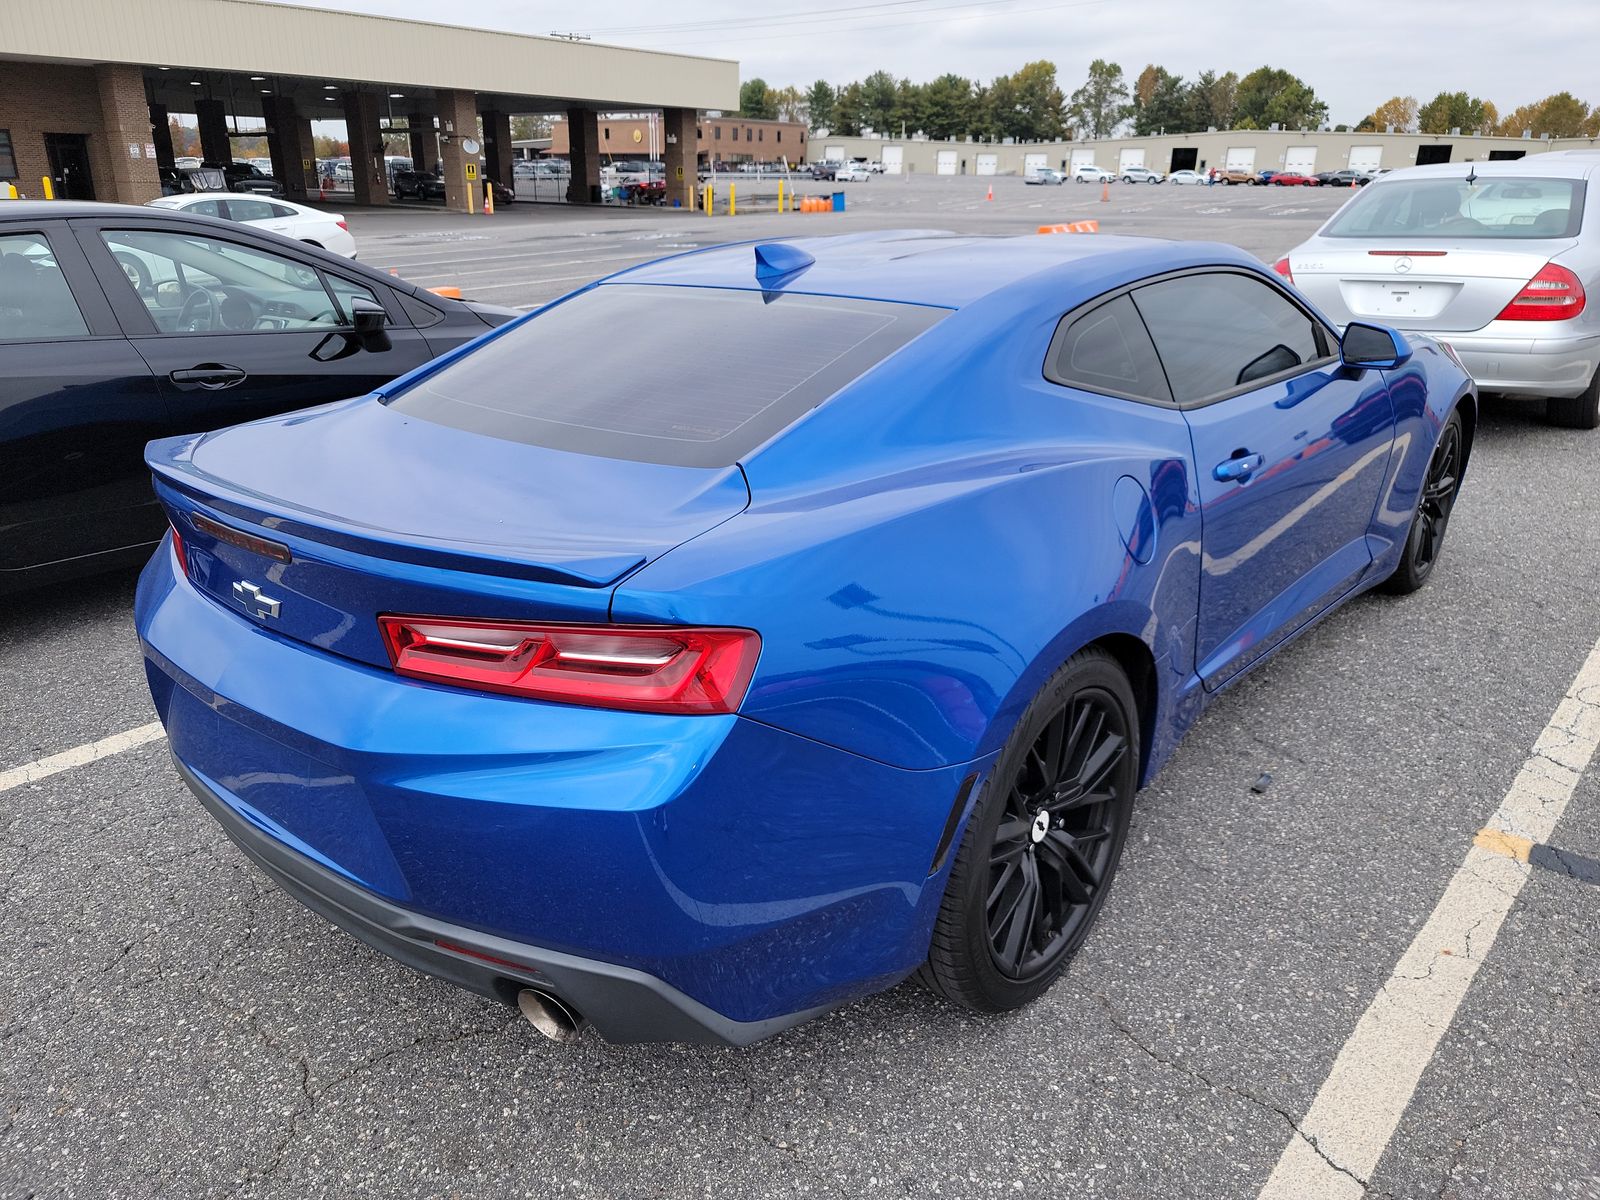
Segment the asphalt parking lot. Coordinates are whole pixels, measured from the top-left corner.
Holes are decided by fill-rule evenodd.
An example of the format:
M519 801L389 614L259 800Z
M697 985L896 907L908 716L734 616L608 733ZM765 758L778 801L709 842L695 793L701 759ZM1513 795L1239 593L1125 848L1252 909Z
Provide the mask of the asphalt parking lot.
M1358 599L1229 692L1201 721L1139 803L1123 866L1102 921L1062 980L1034 1007L997 1019L958 1012L908 984L743 1050L545 1042L512 1011L416 975L325 924L265 882L179 784L160 738L138 733L99 758L43 774L33 763L144 727L153 719L131 622L133 578L116 575L0 600L0 963L0 1196L1155 1197L1356 1196L1600 1198L1600 887L1583 862L1600 858L1600 769L1588 762L1599 734L1600 436L1546 427L1536 406L1489 399L1440 568L1415 597ZM1270 261L1306 235L1351 193L1326 189L1114 187L1038 187L969 178L883 178L849 186L846 214L716 217L644 210L598 213L520 205L489 218L406 211L351 213L363 261L499 303L530 307L629 263L720 240L899 227L1026 233L1039 224L1096 217L1105 231L1230 241ZM1505 910L1413 962L1447 896L1482 869L1471 847L1533 777L1552 850L1483 874ZM1391 1133L1376 1110L1342 1110L1324 1086L1355 1070L1400 1087L1409 1021L1429 1041ZM1273 1173L1314 1141L1312 1174ZM1420 997L1420 1009L1396 1018L1384 997Z

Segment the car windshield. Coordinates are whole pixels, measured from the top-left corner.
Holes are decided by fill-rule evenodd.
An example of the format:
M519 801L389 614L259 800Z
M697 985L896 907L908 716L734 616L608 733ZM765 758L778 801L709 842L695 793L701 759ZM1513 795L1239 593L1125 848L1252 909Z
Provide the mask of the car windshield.
M1321 235L1329 237L1412 240L1422 236L1461 239L1546 239L1575 237L1581 224L1585 188L1582 180L1495 176L1469 179L1422 178L1390 181L1370 188L1333 218Z
M605 457L692 467L726 467L841 389L945 316L945 310L924 306L752 290L619 284L600 286L547 310L388 399L398 412L474 433Z

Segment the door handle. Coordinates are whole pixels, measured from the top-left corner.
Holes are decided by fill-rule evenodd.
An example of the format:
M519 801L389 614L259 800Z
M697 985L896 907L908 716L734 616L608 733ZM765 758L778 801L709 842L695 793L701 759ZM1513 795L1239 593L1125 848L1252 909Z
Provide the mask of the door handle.
M168 376L171 381L178 384L192 384L208 390L218 390L233 386L247 379L247 372L239 367L220 364L202 364L193 368L174 370Z
M1216 480L1222 482L1245 482L1263 465L1264 459L1261 454L1240 452L1216 466L1213 473Z

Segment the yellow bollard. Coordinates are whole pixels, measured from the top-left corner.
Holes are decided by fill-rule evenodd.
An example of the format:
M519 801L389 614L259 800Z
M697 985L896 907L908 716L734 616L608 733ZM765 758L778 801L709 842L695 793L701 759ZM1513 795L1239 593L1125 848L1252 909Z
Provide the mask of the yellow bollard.
M736 215L736 185L730 182L729 189L729 198L728 215L732 216Z
M707 183L705 187L705 193L704 210L707 215L714 215L714 185Z
M51 179L46 175L42 180L44 200L52 200L55 198Z
M783 181L780 179L778 183L778 200L777 209L780 214L784 212L784 188Z

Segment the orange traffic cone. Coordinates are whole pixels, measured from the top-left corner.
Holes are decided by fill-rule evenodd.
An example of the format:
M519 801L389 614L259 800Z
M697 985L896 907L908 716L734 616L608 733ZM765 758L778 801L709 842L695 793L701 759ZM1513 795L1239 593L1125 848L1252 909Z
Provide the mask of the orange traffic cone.
M992 201L994 197L993 196L993 189L991 184L988 188L986 198L987 201Z
M1109 186L1108 182L1103 182L1101 202L1109 202Z

